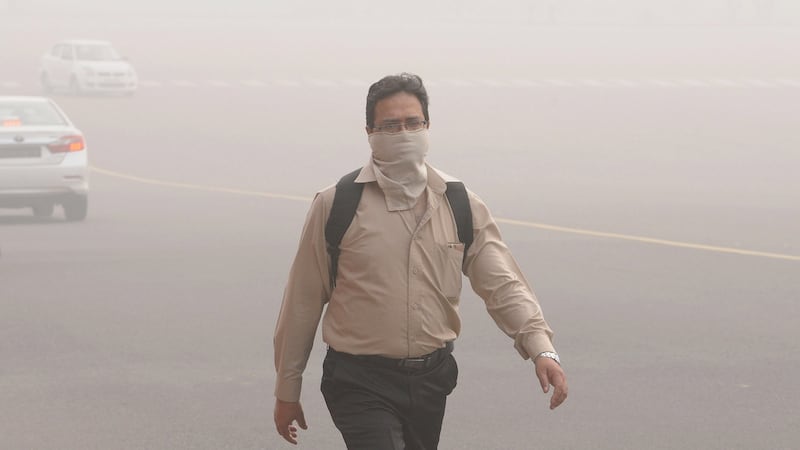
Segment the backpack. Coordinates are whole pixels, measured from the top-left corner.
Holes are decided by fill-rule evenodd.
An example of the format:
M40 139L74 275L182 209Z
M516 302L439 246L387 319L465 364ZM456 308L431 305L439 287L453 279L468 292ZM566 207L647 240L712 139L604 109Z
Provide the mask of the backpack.
M341 178L337 183L334 198L329 217L326 223L325 229L326 247L331 259L331 288L335 287L341 240L352 221L360 201L364 184L354 182L362 169L357 169ZM464 244L464 258L466 257L467 251L473 240L472 214L467 192L463 183L459 181L447 182L446 195L455 219L459 241Z

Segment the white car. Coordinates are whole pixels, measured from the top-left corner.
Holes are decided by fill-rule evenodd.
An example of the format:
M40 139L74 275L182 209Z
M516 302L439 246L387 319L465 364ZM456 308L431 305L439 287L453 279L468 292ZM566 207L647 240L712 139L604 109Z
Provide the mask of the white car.
M138 84L137 74L131 64L119 55L110 42L93 40L66 40L56 44L46 53L41 57L40 82L43 90L47 93L57 89L69 91L76 95L93 92L115 92L131 95L136 91Z
M67 221L77 221L87 217L89 185L87 149L84 137L52 99L42 97L0 96L0 208L32 208L35 216L40 217L53 216L55 205L62 205Z

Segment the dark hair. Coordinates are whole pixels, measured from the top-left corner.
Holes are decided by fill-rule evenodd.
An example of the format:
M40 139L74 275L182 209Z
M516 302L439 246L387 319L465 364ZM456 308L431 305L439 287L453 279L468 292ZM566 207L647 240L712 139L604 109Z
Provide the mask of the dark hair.
M368 128L374 128L375 112L376 103L381 100L400 92L406 92L415 95L421 103L425 121L429 121L428 104L428 95L421 78L417 75L404 72L397 75L392 75L386 76L371 85L368 92L366 104L366 123Z

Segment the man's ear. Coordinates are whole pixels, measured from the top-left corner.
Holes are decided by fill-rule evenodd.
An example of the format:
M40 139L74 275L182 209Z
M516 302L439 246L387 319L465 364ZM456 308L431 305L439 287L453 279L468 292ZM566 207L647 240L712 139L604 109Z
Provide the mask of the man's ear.
M369 126L365 126L365 130L368 135L371 134L371 128Z

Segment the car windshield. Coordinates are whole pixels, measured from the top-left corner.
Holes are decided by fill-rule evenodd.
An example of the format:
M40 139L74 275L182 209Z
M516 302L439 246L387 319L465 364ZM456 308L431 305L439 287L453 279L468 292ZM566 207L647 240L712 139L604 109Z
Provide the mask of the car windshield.
M58 125L65 125L66 123L64 119L58 111L48 102L4 102L0 101L0 128L19 126L35 126Z
M120 60L120 57L113 47L106 45L93 44L91 45L76 45L75 47L77 60L82 61L107 61Z

